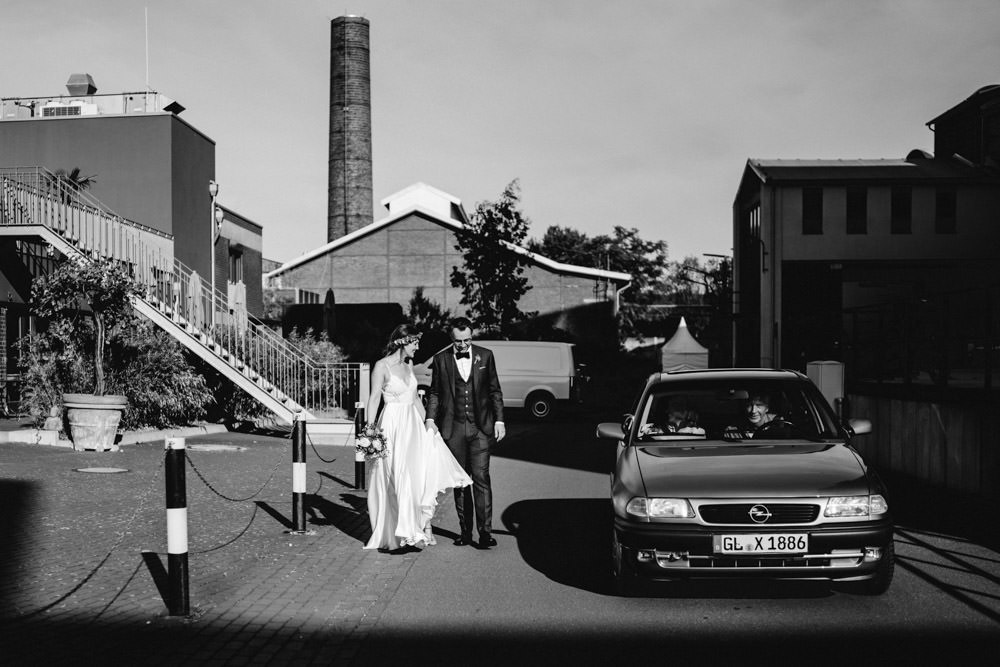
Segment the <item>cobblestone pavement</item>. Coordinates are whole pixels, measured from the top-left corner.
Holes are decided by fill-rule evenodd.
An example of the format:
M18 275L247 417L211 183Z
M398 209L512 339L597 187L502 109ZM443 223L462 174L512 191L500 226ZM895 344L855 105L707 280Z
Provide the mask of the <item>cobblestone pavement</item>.
M308 449L307 535L288 535L292 512L290 440L286 437L229 433L188 439L187 489L189 525L190 617L170 617L164 604L166 565L164 442L127 446L119 453L89 453L23 444L0 444L0 529L0 652L4 664L179 664L350 664L367 634L420 553L392 554L361 550L369 534L365 492L354 488L354 449L327 445ZM77 468L124 467L123 473L77 473ZM199 444L237 445L240 451L198 448ZM449 499L438 511L455 513Z

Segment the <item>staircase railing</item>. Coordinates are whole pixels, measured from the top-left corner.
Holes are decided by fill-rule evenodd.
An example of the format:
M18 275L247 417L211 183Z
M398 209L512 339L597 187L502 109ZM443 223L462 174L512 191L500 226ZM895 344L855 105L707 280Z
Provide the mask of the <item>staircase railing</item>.
M304 409L309 417L345 417L352 413L355 401L367 399L363 364L332 364L319 362L246 311L245 304L231 304L228 295L215 288L195 271L173 256L173 239L170 234L130 221L116 214L87 193L73 187L73 183L41 167L22 168L0 168L0 213L4 225L44 225L85 255L107 257L123 263L146 290L145 301L212 352L217 361L231 367L287 407L286 419L298 409Z

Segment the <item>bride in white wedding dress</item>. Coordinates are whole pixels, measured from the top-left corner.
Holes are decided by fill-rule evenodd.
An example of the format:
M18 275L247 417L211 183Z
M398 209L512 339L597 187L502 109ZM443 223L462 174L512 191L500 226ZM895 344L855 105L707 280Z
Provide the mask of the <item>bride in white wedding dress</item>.
M424 424L424 408L417 394L417 383L409 360L416 351L420 336L411 326L403 324L397 327L391 334L386 356L376 362L372 371L371 393L365 413L373 420L381 401L385 402L379 425L387 439L387 455L369 461L368 498L368 511L373 534L364 548L392 550L405 546L432 545L436 543L431 526L438 495L448 489L470 485L472 481L453 456L437 431L427 429Z

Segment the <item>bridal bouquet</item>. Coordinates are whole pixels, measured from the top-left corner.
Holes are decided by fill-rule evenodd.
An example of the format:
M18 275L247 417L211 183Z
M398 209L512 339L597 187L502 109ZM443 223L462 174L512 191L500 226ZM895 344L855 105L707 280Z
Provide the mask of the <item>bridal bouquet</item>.
M385 457L387 453L386 438L382 430L376 426L371 424L366 424L363 428L356 436L356 450L362 453L366 459L370 460Z

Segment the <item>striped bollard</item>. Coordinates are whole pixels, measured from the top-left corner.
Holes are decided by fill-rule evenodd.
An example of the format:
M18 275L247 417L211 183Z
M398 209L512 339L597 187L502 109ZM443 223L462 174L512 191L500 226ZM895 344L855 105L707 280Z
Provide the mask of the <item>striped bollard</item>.
M165 442L166 457L165 464L168 568L168 583L167 600L168 614L174 616L185 616L190 614L188 562L188 538L185 467L185 438L168 438Z
M354 488L364 490L366 486L365 475L366 475L364 454L356 449L355 456L355 481ZM356 439L365 426L365 408L360 401L355 404L356 410L354 427Z
M306 468L306 425L304 413L300 411L294 416L292 435L292 520L293 528L287 533L294 534L315 534L306 528L305 498L307 473Z

